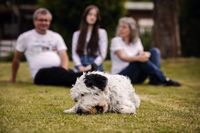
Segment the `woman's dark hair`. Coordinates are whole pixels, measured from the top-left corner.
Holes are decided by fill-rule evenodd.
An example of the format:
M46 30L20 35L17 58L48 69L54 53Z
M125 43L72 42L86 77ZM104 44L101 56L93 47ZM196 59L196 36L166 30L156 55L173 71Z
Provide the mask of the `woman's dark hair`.
M96 9L97 13L97 19L94 25L93 26L93 27L90 39L87 46L87 51L88 55L90 55L95 56L95 55L99 48L98 42L99 38L98 30L99 28L100 18L101 20L99 10L97 6L93 5L88 5L90 6L87 6L83 13L82 18L80 25L80 32L78 40L77 48L76 51L78 54L80 56L84 54L84 48L86 44L86 40L88 27L87 19L86 21L87 16L91 9Z

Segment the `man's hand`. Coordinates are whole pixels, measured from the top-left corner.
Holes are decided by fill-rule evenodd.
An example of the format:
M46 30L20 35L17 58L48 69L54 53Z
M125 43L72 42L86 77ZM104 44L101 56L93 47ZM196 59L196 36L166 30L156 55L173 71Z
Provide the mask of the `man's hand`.
M18 51L15 51L12 63L12 74L10 80L11 83L15 83L16 82L16 78L17 74L20 64L21 56L22 58L23 53Z

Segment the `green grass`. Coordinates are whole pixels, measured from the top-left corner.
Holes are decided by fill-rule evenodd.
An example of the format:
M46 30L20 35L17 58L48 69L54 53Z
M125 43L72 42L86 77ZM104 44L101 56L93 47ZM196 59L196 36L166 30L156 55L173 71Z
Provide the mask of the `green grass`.
M74 105L69 93L69 88L62 87L40 86L34 86L31 82L27 63L22 63L18 75L18 82L15 84L8 83L10 76L11 63L0 63L0 133L27 133L72 132L118 132L200 132L200 59L194 58L180 58L178 59L173 59L162 61L162 69L166 75L181 82L184 86L180 87L162 87L150 86L146 84L140 85L135 85L136 91L142 98L141 106L137 111L137 115L130 115L109 113L96 115L90 115L64 114L63 110ZM105 62L106 69L110 69L110 62Z

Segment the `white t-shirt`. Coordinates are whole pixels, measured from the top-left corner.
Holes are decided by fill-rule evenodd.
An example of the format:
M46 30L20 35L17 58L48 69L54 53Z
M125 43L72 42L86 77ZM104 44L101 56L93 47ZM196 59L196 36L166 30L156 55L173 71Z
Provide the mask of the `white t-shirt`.
M34 79L35 76L39 69L43 68L47 68L55 66L60 66L61 64L61 60L58 54L58 52L62 50L66 50L67 48L63 39L59 34L52 31L48 30L46 34L43 35L38 33L35 29L34 29L21 34L17 40L16 46L16 50L20 52L24 52L26 58L28 62L32 78Z
M98 42L99 46L99 50L97 54L97 57L94 62L98 65L102 64L106 56L107 52L108 39L107 38L107 32L103 29L99 29L99 40ZM72 55L73 61L77 67L78 66L81 65L80 57L79 56L76 51L78 40L80 32L81 31L76 31L75 33L74 31L72 42ZM87 35L86 40L86 44L84 50L84 54L87 55L87 50L86 50L88 42L89 42L91 36L91 32L88 32Z
M136 56L139 52L139 51L143 51L143 47L140 39L137 39L137 41L128 45L123 41L121 37L114 37L111 42L111 48L110 46L111 54L111 59L112 65L111 72L112 74L116 74L120 72L124 69L129 65L129 62L122 61L122 60L118 58L118 56L114 53L118 50L122 50L125 52L128 57L132 57Z

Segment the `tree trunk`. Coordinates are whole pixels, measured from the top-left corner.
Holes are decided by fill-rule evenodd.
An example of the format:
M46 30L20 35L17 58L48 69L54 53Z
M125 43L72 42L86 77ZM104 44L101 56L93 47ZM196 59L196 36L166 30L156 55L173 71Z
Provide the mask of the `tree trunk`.
M178 11L179 7L178 0L154 0L154 19L153 38L153 45L161 50L161 54L163 58L176 57L180 55L181 54L180 47L179 29L178 16Z

